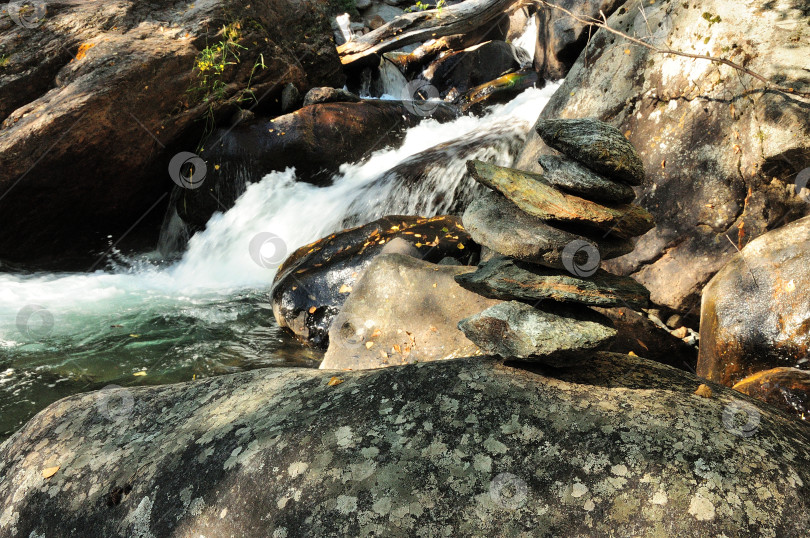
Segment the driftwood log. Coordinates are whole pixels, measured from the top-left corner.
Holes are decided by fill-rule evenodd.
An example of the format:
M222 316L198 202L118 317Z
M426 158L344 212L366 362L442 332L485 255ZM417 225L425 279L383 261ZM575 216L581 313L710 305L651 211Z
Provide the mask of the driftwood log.
M338 52L344 65L352 64L375 54L379 54L402 47L406 45L431 39L456 34L465 34L485 25L500 15L517 0L469 0L449 7L404 14L381 27L338 47Z

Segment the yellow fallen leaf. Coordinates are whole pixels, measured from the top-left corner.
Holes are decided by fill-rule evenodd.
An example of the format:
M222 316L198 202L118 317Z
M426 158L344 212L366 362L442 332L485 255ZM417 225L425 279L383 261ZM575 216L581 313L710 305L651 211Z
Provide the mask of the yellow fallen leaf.
M368 350L369 349L374 346L374 342L372 341L368 341L370 342L366 342L365 346Z
M55 466L43 469L41 474L44 479L47 479L55 475L60 468L59 464Z
M638 355L633 352L634 351L629 351L628 354L630 356L637 357Z
M457 244L457 248L462 249L466 248L465 247L463 244L459 243Z
M147 374L147 372L145 371L139 371L134 373L133 372L133 376L146 376Z
M787 292L791 292L795 291L796 288L794 280L790 280L786 285L786 290Z
M138 338L142 335L138 334L130 334L129 336L133 338Z
M708 385L704 384L701 384L697 389L694 394L706 398L710 398L712 397L712 393L711 389Z
M340 384L344 382L344 380L338 377L334 376L332 377L331 377L327 385L330 386L335 386Z
M309 308L308 312L311 314L316 313L314 312L318 309L314 306L313 306Z
M352 292L352 288L349 286L345 284L344 284L340 287L339 292L340 293L350 293Z

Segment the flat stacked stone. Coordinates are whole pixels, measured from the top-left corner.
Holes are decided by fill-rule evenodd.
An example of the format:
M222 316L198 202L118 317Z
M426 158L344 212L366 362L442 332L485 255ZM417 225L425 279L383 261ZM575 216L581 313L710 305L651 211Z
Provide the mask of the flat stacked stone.
M535 128L545 143L562 154L538 157L544 173L536 174L473 160L466 163L473 178L491 189L471 203L461 220L473 239L497 254L473 271L454 277L461 286L487 297L506 301L460 321L459 328L484 351L505 357L539 361L552 366L567 366L587 355L581 352L607 349L617 334L608 318L588 308L592 306L643 308L649 304L649 290L631 278L610 274L598 268L602 259L614 258L633 251L632 239L654 228L653 217L641 207L631 204L635 197L632 187L644 182L643 165L634 148L616 128L594 119L541 120Z

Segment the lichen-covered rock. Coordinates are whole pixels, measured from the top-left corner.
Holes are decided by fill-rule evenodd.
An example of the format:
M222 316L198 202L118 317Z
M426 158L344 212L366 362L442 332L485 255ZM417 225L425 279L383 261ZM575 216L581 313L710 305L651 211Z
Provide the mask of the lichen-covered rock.
M810 523L810 428L736 392L712 384L711 399L692 394L702 382L690 374L626 355L599 354L588 357L588 367L531 372L482 358L344 373L330 386L334 372L282 368L266 369L169 386L105 391L73 396L49 406L0 447L0 536L32 536L293 536L536 535L805 536ZM745 430L737 427L732 417L747 418Z
M517 301L508 301L493 306L460 322L459 327L467 337L488 353L507 358L530 359L555 367L569 366L588 359L588 353L605 349L610 346L617 333L607 318L585 307L553 305L539 305L533 306Z
M540 219L588 228L594 231L598 230L602 236L612 235L621 238L628 238L644 234L655 226L652 216L645 210L638 206L625 204L609 205L599 204L576 196L563 193L542 179L542 176L508 168L498 166L476 160L467 161L469 172L477 181L490 188L498 191L525 212Z
M565 269L563 261L563 252L568 245L576 240L589 245L599 253L601 259L608 259L632 252L633 243L628 240L607 238L601 241L586 239L582 236L550 226L540 219L524 212L499 193L489 189L472 201L463 214L462 223L475 242L503 255L559 269Z
M290 255L278 269L271 291L274 316L279 326L293 332L297 338L313 346L327 348L329 327L363 271L379 253L410 253L427 261L436 263L449 256L466 265L478 254L478 248L465 231L457 217L441 216L430 218L394 215L381 218L365 225L338 232L300 248Z
M601 29L587 36L587 46L540 116L545 119L593 117L608 122L628 137L640 156L647 178L638 193L640 204L654 215L657 227L640 239L633 253L605 265L610 271L634 276L652 291L652 300L696 321L702 288L735 252L726 235L739 245L773 228L783 219L792 220L808 212L810 206L793 196L797 173L810 165L810 125L806 100L765 88L762 83L725 65L672 55L663 55L633 45L616 35ZM657 0L644 3L644 16L638 3L624 3L607 21L612 28L643 38L655 46L730 59L778 84L791 86L797 91L810 92L807 66L810 50L807 3L800 0L700 1ZM552 152L534 132L514 167L539 172L538 155Z
M734 384L733 389L780 408L806 421L810 421L810 372L796 368L779 367L755 373Z
M304 98L303 107L321 103L340 102L357 102L362 101L360 97L346 90L342 89L327 87L317 87L309 90Z
M321 365L321 369L364 369L479 355L480 351L458 328L458 321L498 303L465 289L455 282L453 276L476 270L468 266L438 265L400 254L377 256L364 272L333 322L329 331L329 346Z
M570 302L601 307L624 306L639 308L649 306L649 291L631 278L614 275L599 269L589 277L580 277L567 272L502 257L496 257L480 265L476 271L458 275L455 280L466 288L486 296L500 299L534 301L549 299L560 302Z
M535 126L535 130L546 144L597 172L610 178L619 180L632 185L641 185L645 177L643 165L634 147L616 127L594 119L586 118L584 119L540 119Z
M606 179L574 160L561 156L540 156L538 161L543 169L542 178L561 189L590 199L608 202L629 203L635 198L635 193L630 186Z
M777 367L797 367L810 370L810 240L810 217L806 217L761 236L752 241L723 268L714 277L704 289L701 313L699 358L697 372L702 377L730 386L752 373Z

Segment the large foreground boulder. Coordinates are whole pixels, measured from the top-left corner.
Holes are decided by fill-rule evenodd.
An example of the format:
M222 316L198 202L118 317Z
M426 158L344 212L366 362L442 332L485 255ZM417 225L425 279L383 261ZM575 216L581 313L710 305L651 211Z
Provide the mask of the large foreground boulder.
M590 42L542 113L541 118L598 118L619 128L639 152L648 179L637 190L640 204L652 213L658 226L640 239L633 253L608 263L607 269L633 275L652 292L652 301L691 316L695 322L702 287L736 252L729 239L740 246L785 219L792 219L810 207L791 195L797 173L810 165L810 128L807 99L763 88L763 83L732 68L706 61L656 53L623 40L614 34L601 30L592 35ZM610 26L658 46L691 53L727 58L777 83L808 93L810 81L806 70L810 41L801 37L807 28L806 3L798 0L735 2L711 0L697 4L667 0L658 0L650 4L626 3L608 19ZM515 167L539 172L538 156L553 152L533 133Z
M714 277L704 289L701 311L699 360L697 374L713 381L731 386L753 373L778 367L796 367L810 370L810 240L810 217L806 217L761 236L751 242L722 269Z
M62 261L65 254L107 249L107 235L148 235L152 245L173 184L167 168L175 152L194 150L205 127L201 119L223 121L240 104L252 107L246 88L262 101L259 107L271 113L283 87L290 82L304 92L311 85L342 85L343 80L328 21L328 4L322 0L203 0L186 4L121 0L114 2L32 2L8 4L0 18L0 240L0 257L12 262ZM217 75L212 59L224 55L222 70Z
M638 358L602 353L591 357L587 368L532 372L503 365L490 359L463 359L357 372L331 372L286 368L266 369L169 386L103 391L70 397L48 407L0 447L0 536L332 536L631 535L804 537L810 524L810 428L724 387L713 385L710 399L694 394L701 382L694 376Z

